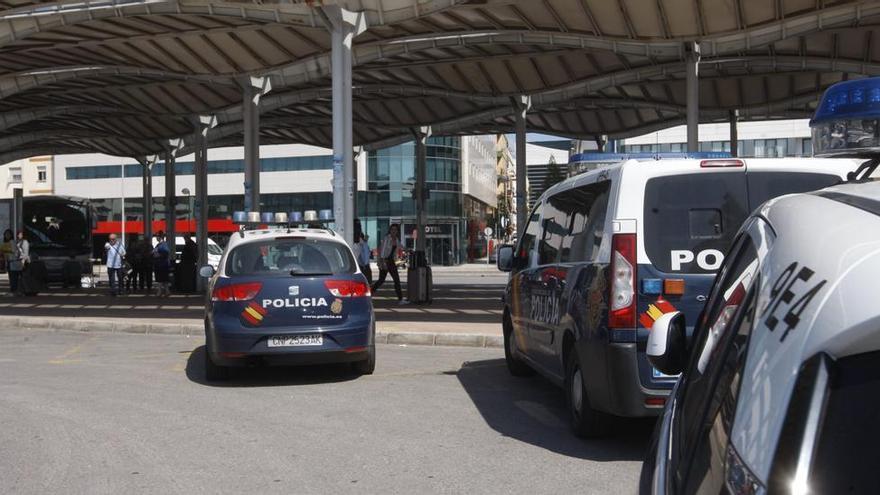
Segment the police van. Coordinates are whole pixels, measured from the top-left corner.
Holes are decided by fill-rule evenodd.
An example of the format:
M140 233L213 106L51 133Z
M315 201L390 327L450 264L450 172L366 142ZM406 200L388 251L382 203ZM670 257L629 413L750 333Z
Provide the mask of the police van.
M662 315L679 310L693 323L705 304L713 279L738 229L752 211L768 199L784 194L815 190L838 182L854 166L849 160L707 158L698 154L675 158L653 156L647 159L630 159L586 171L550 188L538 200L516 245L499 248L498 268L511 273L504 295L503 324L506 362L512 375L527 375L535 370L565 389L574 433L584 436L602 434L609 416L639 417L659 414L676 379L652 367L644 354L650 327Z
M658 425L642 471L642 493L724 493L747 494L782 493L880 493L875 450L880 438L880 307L877 303L877 278L880 273L880 180L872 177L880 163L880 138L877 132L880 115L880 78L838 83L827 90L812 122L815 152L825 156L870 157L847 176L847 183L809 193L786 196L766 203L747 220L728 253L703 313L699 317L674 311L661 316L652 327L646 352L652 365L668 374L682 373ZM696 322L697 332L689 336L686 327Z

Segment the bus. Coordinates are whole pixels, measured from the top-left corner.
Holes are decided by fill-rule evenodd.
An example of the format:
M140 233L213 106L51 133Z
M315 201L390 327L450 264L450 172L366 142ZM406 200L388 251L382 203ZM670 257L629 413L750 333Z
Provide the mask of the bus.
M64 266L73 263L80 265L80 273L91 273L92 241L92 232L94 228L95 212L89 199L64 196L50 196L28 196L23 198L22 211L23 228L30 246L31 262L42 262L46 269L47 282L63 282ZM12 199L0 203L0 216L7 219L7 225L0 225L2 229L11 228Z

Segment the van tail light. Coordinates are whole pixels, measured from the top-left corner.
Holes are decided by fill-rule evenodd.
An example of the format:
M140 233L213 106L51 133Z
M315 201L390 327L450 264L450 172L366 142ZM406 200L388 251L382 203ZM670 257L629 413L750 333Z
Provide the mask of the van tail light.
M325 280L325 286L334 297L365 297L371 295L370 288L367 283L358 281L342 280Z
M211 301L247 301L253 299L258 294L262 287L262 282L251 282L249 283L233 284L220 287L215 287L211 296Z
M743 167L745 163L741 160L735 159L711 159L707 160L703 160L699 163L701 168L714 168L737 167Z
M637 264L636 259L636 234L615 234L612 238L611 269L610 297L609 328L634 328L636 324L636 308L637 304L635 286Z

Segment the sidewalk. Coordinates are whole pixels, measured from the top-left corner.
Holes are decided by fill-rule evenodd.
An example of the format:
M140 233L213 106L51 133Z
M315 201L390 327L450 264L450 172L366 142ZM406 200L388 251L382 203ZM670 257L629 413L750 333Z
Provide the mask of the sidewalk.
M43 328L89 332L111 332L149 334L203 335L204 297L199 295L175 295L166 299L140 294L114 298L106 295L106 289L69 291L55 290L33 297L0 297L0 329L10 327ZM504 287L498 284L471 286L456 284L440 284L435 286L433 303L429 305L410 305L398 306L389 282L373 298L377 322L377 342L392 344L433 345L454 345L484 347L502 347L500 296Z

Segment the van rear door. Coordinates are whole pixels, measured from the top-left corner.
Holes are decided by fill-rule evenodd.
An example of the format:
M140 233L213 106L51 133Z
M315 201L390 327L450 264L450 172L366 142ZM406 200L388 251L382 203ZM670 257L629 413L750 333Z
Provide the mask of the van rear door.
M643 241L645 251L650 263L638 265L638 326L639 372L641 383L649 388L669 388L674 381L674 377L666 377L650 366L644 354L648 333L655 320L664 313L676 310L684 313L690 334L707 298L715 276L736 233L751 211L748 196L747 180L744 165L720 168L701 168L689 173L653 177L646 182L644 194Z

